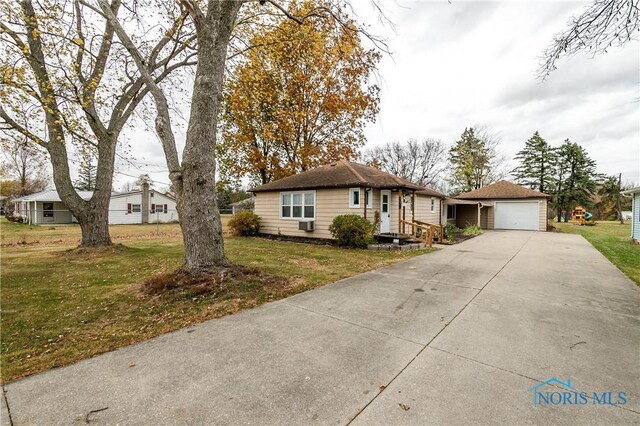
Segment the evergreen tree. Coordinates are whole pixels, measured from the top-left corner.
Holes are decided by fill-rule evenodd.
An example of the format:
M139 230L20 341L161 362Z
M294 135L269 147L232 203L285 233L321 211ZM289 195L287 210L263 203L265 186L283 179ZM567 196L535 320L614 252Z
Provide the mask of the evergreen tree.
M600 197L600 199L596 206L598 209L600 218L605 220L614 215L619 220L621 224L624 224L624 218L622 214L622 210L631 210L631 199L627 197L623 197L621 193L626 189L631 189L629 188L625 188L622 184L621 175L606 176L600 186L597 193Z
M515 155L515 159L520 162L519 166L514 169L512 173L518 183L537 190L541 192L552 191L552 183L555 175L556 157L554 150L536 131L530 139L525 143L525 147Z
M449 151L449 161L452 165L452 169L450 177L450 182L454 187L455 191L460 192L465 192L480 188L486 184L486 178L490 175L491 169L491 157L490 152L485 142L476 135L474 128L471 127L464 130L461 137Z
M81 191L94 191L96 187L96 181L97 167L94 163L94 158L88 150L85 150L80 153L80 161L78 173L78 179L74 183L75 189Z
M586 208L593 205L592 198L597 189L597 182L600 177L596 171L596 163L579 144L570 142L568 138L557 150L557 159L555 196L553 204L557 210L557 217L559 222L562 218L564 213L565 222L571 210L579 204Z

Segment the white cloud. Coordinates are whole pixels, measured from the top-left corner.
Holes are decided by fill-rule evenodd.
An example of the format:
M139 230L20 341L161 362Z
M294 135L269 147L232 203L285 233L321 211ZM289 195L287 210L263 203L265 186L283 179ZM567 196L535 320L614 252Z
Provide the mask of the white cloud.
M601 172L610 174L622 172L627 180L640 182L640 56L638 41L594 58L578 56L560 62L558 69L543 83L535 79L539 58L555 32L562 30L571 15L582 10L587 3L561 2L446 3L411 2L389 11L398 33L390 43L393 56L384 58L379 69L383 78L380 120L366 129L370 145L416 137L436 137L452 144L466 126L481 122L501 133L503 153L512 158L536 129L552 144L557 145L567 138L583 145L597 162Z
M563 29L571 15L580 12L589 2L421 2L385 3L388 16L397 25L395 35L378 22L369 1L354 0L353 5L360 17L371 26L371 33L391 35L390 47L394 56L385 56L380 64L381 88L381 111L378 122L367 127L368 146L394 140L402 141L412 137L435 137L452 144L466 127L482 122L501 134L503 153L511 159L536 129L554 146L568 138L583 145L597 162L600 171L609 174L622 173L626 180L640 183L640 53L638 41L594 58L578 56L560 62L559 67L544 83L535 79L539 58L555 33ZM119 172L136 176L147 171L156 181L169 182L161 146L151 131L127 132L134 158L156 166L129 167L124 163ZM116 174L117 181L122 183L133 178ZM177 135L179 147L183 147L184 131Z

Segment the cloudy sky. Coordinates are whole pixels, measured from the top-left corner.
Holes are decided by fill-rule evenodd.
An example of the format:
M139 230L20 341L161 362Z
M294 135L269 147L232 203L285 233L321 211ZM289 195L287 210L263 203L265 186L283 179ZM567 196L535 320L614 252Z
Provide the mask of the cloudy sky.
M360 17L372 25L371 32L388 37L392 55L384 57L379 67L381 90L380 115L378 121L367 128L368 146L395 140L430 137L452 144L467 126L483 123L501 136L501 150L510 160L535 130L556 147L567 138L584 146L597 163L600 172L611 174L623 173L623 180L640 184L640 48L638 41L596 57L578 56L560 62L558 68L543 83L534 78L540 56L554 34L563 29L571 15L579 13L589 3L560 1L552 2L462 2L458 1L414 2L386 2L386 15L395 25L395 30L378 23L368 0L355 0L355 8ZM160 167L144 167L144 171L159 171L150 175L160 182L167 182L168 178L162 167L162 150L152 134L137 148L147 161ZM123 164L119 171L133 176L142 172ZM121 174L116 176L120 182L132 179Z

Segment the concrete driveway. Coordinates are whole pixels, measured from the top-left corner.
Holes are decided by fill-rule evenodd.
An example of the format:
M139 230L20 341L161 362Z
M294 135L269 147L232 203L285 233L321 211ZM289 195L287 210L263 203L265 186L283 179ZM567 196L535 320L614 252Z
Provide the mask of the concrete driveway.
M346 424L640 424L640 290L579 235L498 230L458 245L257 308L163 336L63 368L40 374L5 386L5 394L13 424ZM553 377L588 395L587 405L533 405L533 387ZM596 405L592 393L612 392L612 402L625 391L626 405ZM562 387L556 383L545 390L561 395ZM4 400L2 422L8 421L7 407Z

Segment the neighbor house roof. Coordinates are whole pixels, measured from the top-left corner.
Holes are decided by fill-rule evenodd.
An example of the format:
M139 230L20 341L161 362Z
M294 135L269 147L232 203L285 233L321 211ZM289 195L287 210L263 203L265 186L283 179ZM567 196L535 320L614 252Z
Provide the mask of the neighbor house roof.
M49 189L47 190L27 195L13 200L13 202L25 202L29 201L48 202L62 202L56 189ZM111 193L111 198L141 193L143 192L135 189L134 191L119 193ZM77 191L81 198L88 201L93 195L93 191ZM163 195L173 200L176 198L167 193L162 193L151 189L150 192L154 192L158 194Z
M416 191L416 194L424 195L426 196L442 198L446 198L447 197L443 194L437 191L427 188L423 188L423 189Z
M502 180L498 182L481 188L476 190L460 194L454 198L461 199L519 199L542 198L551 198L550 195L512 183L505 180Z
M28 195L12 200L15 202L31 201L50 202L60 202L61 200L59 195L56 189L50 189ZM89 200L93 195L93 191L78 191L78 193L83 200Z
M115 193L115 192L111 194L111 198L126 196L137 194L142 194L143 190L131 190L133 191L128 191ZM175 201L175 197L171 194L167 192L161 192L151 189L149 191L150 195L152 193L161 195Z
M344 160L323 166L253 188L251 192L260 192L304 189L327 188L358 187L367 187L383 189L407 189L415 191L425 190L425 188L414 184L406 180L372 167Z
M637 187L627 190L620 192L623 194L631 194L640 193L640 187Z
M251 205L255 203L255 197L251 197L229 204L232 206L237 207Z

